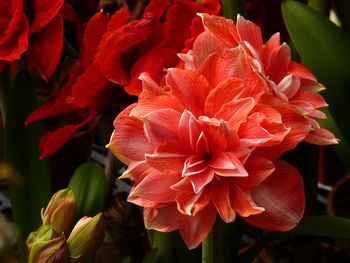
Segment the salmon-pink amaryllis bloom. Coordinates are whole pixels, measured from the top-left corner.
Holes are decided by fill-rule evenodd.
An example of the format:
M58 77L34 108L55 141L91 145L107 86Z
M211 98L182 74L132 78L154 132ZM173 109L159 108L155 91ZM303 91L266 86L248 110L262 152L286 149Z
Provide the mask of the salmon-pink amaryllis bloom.
M131 178L135 183L127 200L144 207L144 218L146 227L167 233L178 228L189 249L198 246L208 234L218 215L226 222L233 222L237 215L252 225L265 229L283 231L293 228L301 220L304 210L303 182L299 173L293 166L279 159L281 154L293 148L300 142L313 136L313 142L320 144L336 142L333 134L320 128L315 118L325 117L316 109L326 105L323 99L314 90L318 86L314 76L302 66L290 60L289 48L284 44L280 45L277 34L266 44L262 43L259 28L240 17L236 27L230 19L202 14L205 31L198 36L193 43L193 48L186 53L178 55L184 62L181 67L168 69L164 87L160 87L146 72L140 76L143 89L138 102L125 109L115 120L115 130L108 146L116 156L129 166L121 178Z
M212 227L218 214L226 222L233 222L237 215L252 224L262 228L281 231L293 228L300 220L304 211L304 201L303 182L297 170L289 164L280 160L273 160L259 153L258 149L271 147L284 141L294 126L283 124L281 113L269 105L258 103L264 93L263 83L248 63L242 48L232 49L230 54L236 63L232 71L225 76L225 72L215 77L221 78L216 85L211 85L207 78L196 71L181 69L169 69L166 78L167 91L158 86L146 73L142 74L143 88L139 101L125 109L115 120L115 130L108 147L124 162L130 166L121 178L129 178L135 182L129 197L129 201L144 207L144 218L146 227L160 231L167 232L178 229L189 248L194 248L202 242ZM297 122L304 119L293 107L285 107L282 112L290 117L290 122ZM297 133L308 133L302 129ZM301 140L293 136L294 140Z

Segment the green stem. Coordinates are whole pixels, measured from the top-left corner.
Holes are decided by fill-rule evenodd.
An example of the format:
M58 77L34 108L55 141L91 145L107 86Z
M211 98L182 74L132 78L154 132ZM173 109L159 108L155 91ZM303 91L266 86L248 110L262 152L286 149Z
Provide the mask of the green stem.
M236 21L237 15L238 14L244 16L246 15L245 0L222 0L222 4L223 12L225 17L233 20Z
M202 263L222 263L223 261L223 253L222 234L220 230L220 223L218 220L206 238L202 243Z
M79 54L78 53L74 48L69 42L67 39L64 39L64 45L63 50L65 54L69 56L69 57L73 59L77 59L79 58Z

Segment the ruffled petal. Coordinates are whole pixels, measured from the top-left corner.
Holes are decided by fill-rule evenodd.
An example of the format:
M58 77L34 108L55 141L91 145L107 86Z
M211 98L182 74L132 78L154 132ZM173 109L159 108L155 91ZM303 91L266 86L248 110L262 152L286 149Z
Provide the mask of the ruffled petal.
M240 97L252 97L258 99L264 91L263 84L257 73L253 71L252 66L247 53L242 46L237 46L236 48L224 49L220 54L214 53L207 57L198 69L198 72L206 78L211 86L216 87L219 83L224 81L230 78L238 78L242 80L245 88Z
M275 163L276 169L274 173L270 176L260 185L252 189L251 195L255 203L260 206L265 208L264 212L258 215L253 215L242 219L257 227L270 230L287 231L295 227L300 221L303 215L305 207L304 188L302 179L298 171L291 165L286 162L280 160Z
M99 57L99 61L102 71L107 79L120 85L127 85L129 81L129 76L126 68L125 67L125 63L123 63L123 55L126 54L126 51L148 38L154 31L156 22L154 16L148 16L138 20L132 21L109 35L109 36L103 44Z

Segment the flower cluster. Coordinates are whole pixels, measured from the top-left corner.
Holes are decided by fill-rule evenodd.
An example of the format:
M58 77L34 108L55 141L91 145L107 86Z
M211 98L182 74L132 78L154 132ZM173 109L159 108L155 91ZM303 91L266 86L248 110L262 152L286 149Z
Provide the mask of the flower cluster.
M127 200L144 207L145 227L165 232L178 229L189 248L197 247L207 235L214 223L218 214L226 222L233 222L237 215L254 226L270 230L285 231L294 227L302 217L305 204L302 177L293 166L278 158L302 141L322 145L338 143L333 134L319 125L317 119L326 117L318 108L328 106L317 92L322 89L311 72L301 65L292 61L289 46L281 44L279 34L272 36L269 41L263 43L260 30L256 25L239 16L236 25L231 20L206 14L200 14L205 31L200 33L193 43L193 47L185 54L178 54L182 61L178 67L168 69L162 86L147 73L140 74L143 90L137 103L130 105L114 121L115 130L108 146L115 155L129 166L121 178L129 178L135 183Z
M220 0L207 0L200 3L188 0L167 1L161 0L152 0L146 7L141 18L131 21L130 14L124 9L120 9L111 16L102 11L94 15L86 25L78 63L69 71L69 81L59 90L54 90L52 96L54 97L31 114L27 120L26 124L45 118L61 115L69 115L64 126L54 131L49 131L40 140L41 158L48 156L59 149L70 137L78 129L94 120L99 113L128 102L126 95L121 86L124 86L127 93L133 95L139 95L142 89L141 82L138 78L142 72L147 71L156 81L160 81L164 74L163 68L175 66L180 62L177 55L185 46L185 42L190 36L191 23L197 12L206 12L212 14L218 14L220 7ZM181 20L177 19L181 16Z

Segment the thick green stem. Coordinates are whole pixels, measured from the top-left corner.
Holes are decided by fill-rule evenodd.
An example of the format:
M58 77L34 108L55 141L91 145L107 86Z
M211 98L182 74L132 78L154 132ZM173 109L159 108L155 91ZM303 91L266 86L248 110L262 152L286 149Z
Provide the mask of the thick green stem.
M218 220L206 238L202 243L202 263L222 263L223 261L223 242L221 230L220 223Z

